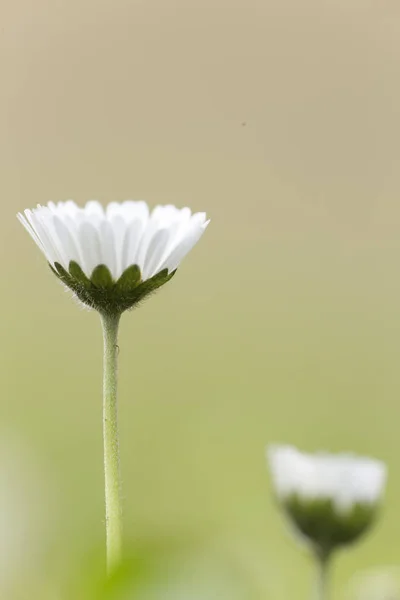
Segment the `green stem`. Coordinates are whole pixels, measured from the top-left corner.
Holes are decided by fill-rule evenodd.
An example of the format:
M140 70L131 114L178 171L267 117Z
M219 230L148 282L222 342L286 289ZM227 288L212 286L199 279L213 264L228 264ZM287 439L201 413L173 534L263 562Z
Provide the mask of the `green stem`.
M328 587L328 576L330 560L330 553L320 552L315 553L317 571L316 578L316 600L329 600Z
M103 404L104 467L105 479L106 540L107 556L107 571L110 575L120 563L122 548L122 524L120 488L119 457L119 444L117 410L117 374L118 334L120 315L101 314L101 318L103 330L104 350Z

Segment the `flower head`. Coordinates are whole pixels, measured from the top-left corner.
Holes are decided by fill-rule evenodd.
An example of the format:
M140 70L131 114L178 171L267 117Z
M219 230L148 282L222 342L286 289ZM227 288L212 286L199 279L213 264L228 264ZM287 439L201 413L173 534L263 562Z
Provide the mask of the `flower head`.
M208 224L205 213L192 213L189 208L178 209L173 205L159 206L150 211L145 201L112 202L104 209L98 201L90 201L82 209L72 201L51 203L18 214L19 219L46 257L53 271L62 282L70 288L83 303L102 312L122 312L130 308L171 278L182 260L202 236Z
M274 488L279 501L299 531L315 545L327 552L338 546L348 544L356 540L372 523L383 495L386 479L386 467L384 463L374 459L359 457L349 454L333 454L325 453L307 454L289 446L271 446L267 452Z

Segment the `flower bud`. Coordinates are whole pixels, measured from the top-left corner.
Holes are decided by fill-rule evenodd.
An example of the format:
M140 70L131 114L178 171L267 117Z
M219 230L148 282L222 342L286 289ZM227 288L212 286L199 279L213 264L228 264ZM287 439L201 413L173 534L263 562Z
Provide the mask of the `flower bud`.
M327 555L335 548L353 543L370 527L374 520L383 495L386 479L386 465L378 460L359 457L349 454L333 454L325 453L307 454L289 446L271 446L267 452L275 493L283 509L297 529L311 544L319 554Z

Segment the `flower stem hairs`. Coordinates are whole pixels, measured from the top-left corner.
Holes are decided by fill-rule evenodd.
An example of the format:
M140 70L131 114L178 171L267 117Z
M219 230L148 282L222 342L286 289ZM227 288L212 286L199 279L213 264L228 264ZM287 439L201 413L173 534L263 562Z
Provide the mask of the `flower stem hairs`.
M18 214L18 218L45 256L55 276L74 293L82 304L99 312L102 321L104 343L103 422L106 518L107 560L108 573L113 573L121 561L122 541L121 499L119 466L119 445L117 415L117 365L118 333L120 318L123 312L136 306L172 278L183 259L202 236L208 224L205 213L192 213L189 208L179 209L172 205L158 206L151 211L145 201L112 202L104 209L98 201L90 201L82 209L72 201L47 204Z

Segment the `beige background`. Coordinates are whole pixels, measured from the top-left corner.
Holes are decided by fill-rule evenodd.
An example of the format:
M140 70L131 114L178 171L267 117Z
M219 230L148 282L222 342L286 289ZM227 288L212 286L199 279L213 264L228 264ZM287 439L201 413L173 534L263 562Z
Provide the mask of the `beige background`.
M208 212L213 223L170 285L138 311L125 317L121 339L121 392L120 411L127 538L195 536L207 530L207 544L218 538L260 588L260 598L307 597L311 566L287 535L271 498L263 453L267 441L293 442L311 450L319 447L373 454L389 462L390 482L383 519L362 545L340 557L334 572L337 599L343 597L347 580L357 568L396 563L400 555L399 486L400 348L400 170L400 6L393 0L255 0L21 1L0 4L0 157L2 285L0 418L5 430L22 438L44 470L53 492L44 492L54 518L52 562L69 562L103 539L101 439L101 334L95 315L78 310L50 274L43 259L14 217L18 210L51 200L72 198L81 203L93 197L105 202L133 197L156 203L172 202Z

